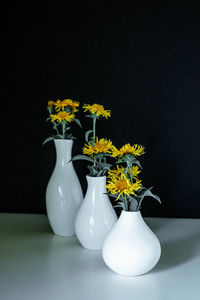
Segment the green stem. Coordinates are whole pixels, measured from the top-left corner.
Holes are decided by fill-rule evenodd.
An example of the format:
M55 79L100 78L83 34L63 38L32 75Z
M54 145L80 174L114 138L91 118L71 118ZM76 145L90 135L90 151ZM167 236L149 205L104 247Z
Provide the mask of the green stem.
M126 169L128 169L129 172L129 178L130 178L131 183L133 184L133 177L132 177L131 167L133 166L130 163L129 161L126 161L127 167ZM126 174L127 175L127 174ZM127 177L128 177L128 176Z
M95 168L96 166L96 161L97 163L96 156L94 154L94 161L93 159L94 163L93 165L94 165Z
M125 195L124 199L125 209L127 212L129 209L128 205L128 201Z
M53 127L56 131L59 136L59 132L57 128L57 125L54 121L53 123L54 127Z
M102 158L100 154L99 159L99 163L101 166L101 162ZM101 170L101 168L98 169Z
M96 116L93 116L93 141L95 144L96 136Z
M129 174L132 185L133 183L133 179L131 171L131 167L129 165Z
M65 137L65 129L66 125L65 122L62 122L62 130L63 140Z

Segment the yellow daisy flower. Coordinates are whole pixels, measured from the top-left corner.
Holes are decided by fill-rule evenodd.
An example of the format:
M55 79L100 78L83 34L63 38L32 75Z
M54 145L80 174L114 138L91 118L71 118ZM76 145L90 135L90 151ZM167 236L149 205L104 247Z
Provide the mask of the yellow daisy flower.
M77 112L79 110L77 109L79 106L79 102L71 100L72 99L64 99L62 102L64 107L69 107L73 112Z
M120 176L123 172L125 169L124 167L119 167L117 164L117 169L113 169L108 171L108 178L116 178Z
M131 169L132 176L135 178L136 177L138 177L138 175L141 171L138 166L133 166Z
M118 197L115 199L118 200L121 195L122 197L125 195L129 196L131 194L136 196L135 191L138 191L141 187L141 180L137 179L134 180L136 180L135 183L131 183L131 182L123 173L119 176L121 177L113 178L111 179L113 180L109 180L107 185L106 186L107 189L109 193L114 194L118 194Z
M111 116L111 110L105 110L103 106L98 104L88 105L90 104L84 104L83 106L84 112L88 111L92 114L96 114L96 116L101 116L106 118L106 119Z
M65 121L70 122L74 119L75 115L64 111L62 111L58 112L58 113L54 115L55 114L50 115L50 116L52 120L51 120L52 122L57 121L59 124L61 121Z
M121 156L126 155L130 154L135 156L139 156L145 153L144 151L144 147L142 145L134 144L132 147L129 143L127 144L126 144L119 149L119 150L115 147L113 147L112 152L112 156L114 157L118 157L116 156L123 157Z
M65 99L62 101L58 99L55 103L54 106L55 104L55 110L57 111L64 110L65 107L69 107L73 112L77 112L78 111L77 107L79 107L79 102L71 100L72 99Z
M55 103L54 106L55 104L55 110L58 111L65 109L64 108L63 102L62 101L58 99Z
M103 138L99 140L96 137L96 141L93 147L90 143L85 144L85 147L83 149L83 154L90 155L88 156L93 156L93 154L104 153L111 153L112 146L112 141L108 140L104 138Z
M48 102L47 106L48 108L53 107L53 106L55 102L51 100L49 101Z
M116 178L120 176L122 176L120 175L124 172L125 168L123 167L119 167L117 164L117 169L109 170L108 173L108 178ZM138 166L133 166L131 169L132 177L135 178L136 178L141 171ZM129 175L129 172L128 173Z

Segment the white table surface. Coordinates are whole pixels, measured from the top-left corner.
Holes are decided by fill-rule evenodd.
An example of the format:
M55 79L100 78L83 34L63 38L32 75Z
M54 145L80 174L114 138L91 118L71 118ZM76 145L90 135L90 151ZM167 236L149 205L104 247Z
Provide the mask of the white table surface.
M153 300L200 300L200 219L175 219L145 218L146 222L157 235L161 243L162 249L162 255L158 264L150 273L137 277L126 277L113 273L103 262L100 251L90 251L82 248L76 238L64 238L56 236L52 233L46 216L42 215L20 214L0 214L0 300L89 300L127 300L131 299L142 300L148 299Z

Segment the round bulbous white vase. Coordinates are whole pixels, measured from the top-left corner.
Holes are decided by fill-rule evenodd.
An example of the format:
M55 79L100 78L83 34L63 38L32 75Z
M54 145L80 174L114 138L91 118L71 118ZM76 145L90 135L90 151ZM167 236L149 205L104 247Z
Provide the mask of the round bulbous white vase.
M125 211L123 210L118 220L106 238L103 245L102 252L103 259L106 265L113 271L119 274L127 276L138 276L146 273L152 269L157 263L160 257L161 253L161 249L159 240L146 224L143 219L141 215L140 211L133 212Z
M73 166L73 162L70 162L73 143L72 140L59 139L55 139L54 141L56 149L56 162L55 167L52 174L47 186L46 193L46 206L48 218L53 231L56 235L63 236L75 236L75 218L78 210L83 199L83 195L82 190L80 183Z
M87 191L84 199L80 207L76 217L75 224L75 231L78 239L82 246L87 249L92 250L102 250L102 246L105 238L116 222L117 220L117 216L111 204L105 187L106 183L106 176L96 177L86 176L88 185Z

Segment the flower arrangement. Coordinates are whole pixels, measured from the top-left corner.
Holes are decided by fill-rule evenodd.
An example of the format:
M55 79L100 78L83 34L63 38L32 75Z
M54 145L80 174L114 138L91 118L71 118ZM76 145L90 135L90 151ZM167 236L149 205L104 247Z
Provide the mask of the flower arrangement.
M82 154L73 157L71 161L79 160L79 159L88 161L92 163L87 166L90 173L87 175L94 177L104 176L108 171L108 181L106 186L109 195L115 198L118 203L115 207L121 207L126 211L136 211L140 210L143 199L147 196L153 197L161 204L160 198L151 191L153 187L146 188L142 185L142 181L138 178L142 168L138 158L145 153L143 145L134 144L132 147L128 142L119 149L115 147L110 139L102 138L99 139L96 134L96 126L97 120L104 118L108 119L111 115L111 110L106 110L103 105L95 103L93 104L84 104L83 109L87 117L92 119L92 129L85 132L85 140L86 142L82 150ZM44 144L53 139L74 139L74 136L69 132L71 123L76 122L81 127L80 121L75 117L75 113L78 112L79 102L68 99L61 100L59 99L56 101L49 101L47 107L49 114L47 121L51 121L56 134L46 139L43 143ZM116 158L116 169L111 169L112 165L106 161L108 157Z
M141 205L143 200L145 196L149 196L155 198L161 204L160 198L156 195L151 192L153 187L146 188L142 185L142 181L138 178L141 171L141 167L140 163L137 158L145 153L143 146L136 144L132 146L130 144L126 144L118 150L116 147L112 146L112 152L111 156L118 159L116 163L117 165L116 169L110 170L108 172L108 182L106 186L109 195L115 198L118 203L115 207L122 207L126 211L137 211L141 209Z
M94 105L84 104L83 106L84 112L88 112L87 117L92 119L93 127L85 133L85 137L86 143L83 148L83 154L75 156L72 160L77 160L81 159L86 160L93 164L87 166L90 172L89 176L97 177L100 176L104 176L109 169L110 171L111 164L107 163L107 157L111 156L112 152L114 146L111 140L104 138L99 139L96 135L96 121L102 118L107 118L111 116L111 111L106 109L101 105L95 103Z
M76 122L81 128L81 124L79 120L75 117L75 113L78 112L79 104L79 102L71 100L72 99L65 99L61 101L59 98L57 101L48 101L47 109L49 113L49 117L45 120L48 121L50 120L52 124L53 122L53 128L56 132L56 134L46 139L43 143L44 144L54 139L74 139L74 136L69 132L71 128L70 126L72 122Z

